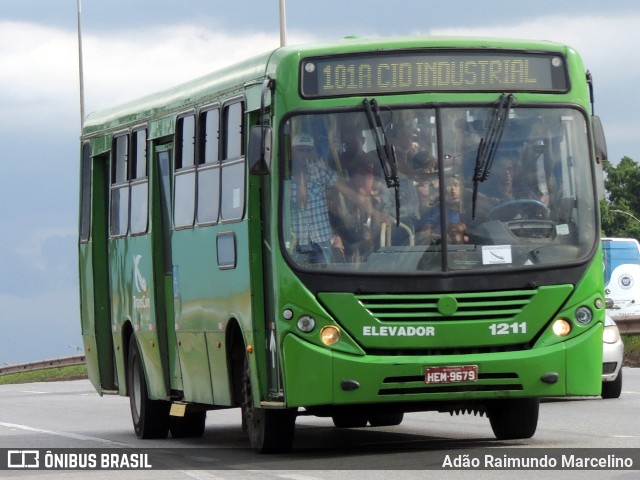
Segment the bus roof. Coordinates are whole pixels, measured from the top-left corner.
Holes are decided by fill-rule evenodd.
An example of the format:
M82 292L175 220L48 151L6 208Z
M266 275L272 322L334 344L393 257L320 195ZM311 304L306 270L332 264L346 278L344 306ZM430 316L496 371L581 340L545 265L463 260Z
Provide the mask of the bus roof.
M439 49L453 48L486 50L493 49L561 52L567 54L574 51L569 47L556 42L492 38L466 37L424 37L416 36L391 38L375 37L369 38L347 37L336 42L286 46L276 49L213 72L179 85L88 115L83 125L83 135L89 136L100 131L122 128L126 125L141 123L161 113L179 112L187 109L195 102L201 102L209 97L213 99L238 91L243 87L252 84L259 84L268 75L274 75L279 64L292 57L299 59L305 56L326 55L344 53L432 48Z

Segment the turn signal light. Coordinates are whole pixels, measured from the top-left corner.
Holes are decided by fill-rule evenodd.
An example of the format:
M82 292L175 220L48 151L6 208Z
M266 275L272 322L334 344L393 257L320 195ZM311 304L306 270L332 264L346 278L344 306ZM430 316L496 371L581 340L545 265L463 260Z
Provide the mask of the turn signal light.
M325 326L320 333L322 342L326 345L329 346L336 344L340 338L340 331L337 327L333 326Z

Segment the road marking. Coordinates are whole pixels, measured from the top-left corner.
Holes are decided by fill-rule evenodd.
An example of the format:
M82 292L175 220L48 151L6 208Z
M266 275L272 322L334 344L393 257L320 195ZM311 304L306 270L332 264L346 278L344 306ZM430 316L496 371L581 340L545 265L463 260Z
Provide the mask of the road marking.
M224 478L205 471L187 470L182 470L181 472L192 478L199 480L224 480Z
M292 480L322 480L318 477L310 476L302 474L277 474L278 477L284 478Z
M42 429L11 423L0 422L0 426L8 428L21 430L50 435L79 440L96 442L111 445L116 445L126 447L133 447L133 445L109 440L101 438L88 436L66 432L59 432Z
M36 394L46 394L51 392L39 391L33 391L27 390L23 390L19 392L21 393Z

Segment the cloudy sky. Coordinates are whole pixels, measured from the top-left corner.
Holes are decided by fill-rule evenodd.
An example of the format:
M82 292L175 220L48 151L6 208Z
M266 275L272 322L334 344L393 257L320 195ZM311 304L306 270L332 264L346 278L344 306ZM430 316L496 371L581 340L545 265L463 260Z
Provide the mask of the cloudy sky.
M2 247L0 253L0 366L75 354L75 346L80 345L76 247L78 184L78 138L80 125L77 63L76 0L0 0L0 218L2 222ZM325 0L321 2L287 0L287 39L289 44L336 39L348 35L373 36L419 35L476 35L551 40L568 43L579 51L595 80L596 111L603 119L611 159L615 162L626 155L640 162L640 82L640 32L640 4L634 0L607 2L600 0L513 0L452 0L446 3L429 0ZM89 112L182 82L279 45L278 0L182 0L82 0L86 107Z

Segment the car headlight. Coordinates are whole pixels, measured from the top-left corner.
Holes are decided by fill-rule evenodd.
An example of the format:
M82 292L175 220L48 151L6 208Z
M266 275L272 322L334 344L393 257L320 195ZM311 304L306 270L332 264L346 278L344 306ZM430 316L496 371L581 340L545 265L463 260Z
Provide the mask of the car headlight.
M604 327L603 334L603 342L611 344L616 343L620 338L619 328L615 325L609 325Z

